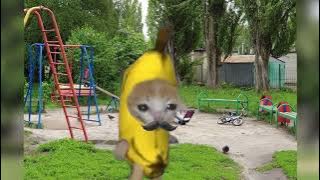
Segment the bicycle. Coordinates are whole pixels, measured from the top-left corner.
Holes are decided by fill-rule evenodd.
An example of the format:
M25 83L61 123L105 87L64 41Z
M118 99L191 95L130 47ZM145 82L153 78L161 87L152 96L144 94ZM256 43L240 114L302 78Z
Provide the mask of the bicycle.
M239 126L243 124L243 120L242 118L243 114L242 113L239 115L236 114L236 112L228 112L228 114L224 114L222 117L221 116L217 122L219 124L231 123L236 126Z

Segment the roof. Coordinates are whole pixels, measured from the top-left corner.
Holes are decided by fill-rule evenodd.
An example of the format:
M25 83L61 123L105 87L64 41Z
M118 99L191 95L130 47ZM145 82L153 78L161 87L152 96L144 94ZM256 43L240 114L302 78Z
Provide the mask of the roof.
M253 63L255 59L255 55L233 55L231 56L230 56L223 61L225 63Z
M224 62L222 58L222 61L225 63L254 63L255 59L255 55L231 55L233 56L229 56ZM276 58L270 57L271 58L274 60L281 61L279 62L285 63L285 62L281 60ZM261 57L260 58L261 60Z
M297 53L289 53L286 55L282 56L277 59L279 59L286 62L292 61L296 62L297 60Z

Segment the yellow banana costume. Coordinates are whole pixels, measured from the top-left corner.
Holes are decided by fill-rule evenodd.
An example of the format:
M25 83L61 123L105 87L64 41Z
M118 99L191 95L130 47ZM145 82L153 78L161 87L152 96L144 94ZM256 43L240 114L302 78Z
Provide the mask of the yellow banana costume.
M119 131L119 136L120 140L126 140L129 145L128 151L126 157L131 164L139 164L143 169L144 175L151 178L162 175L163 171L167 164L168 155L169 135L167 131L160 128L152 131L147 131L143 129L142 124L139 120L132 116L127 107L127 98L135 85L144 81L156 79L161 79L166 81L175 86L177 85L174 69L171 58L167 55L165 55L157 51L149 51L144 54L133 64L125 71L124 78L121 91L122 91L120 99Z

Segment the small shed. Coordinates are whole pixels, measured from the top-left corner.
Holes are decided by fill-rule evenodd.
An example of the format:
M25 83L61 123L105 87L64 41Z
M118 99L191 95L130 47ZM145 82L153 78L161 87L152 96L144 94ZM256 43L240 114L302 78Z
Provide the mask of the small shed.
M255 67L254 65L255 55L232 55L225 60L223 64L219 70L219 80L222 81L239 86L254 86L255 82ZM273 88L280 88L284 87L285 79L285 62L276 58L270 57L268 66L269 70L269 75L268 75L270 87Z
M269 80L269 84L271 88L283 88L285 84L285 75L286 69L285 62L281 60L276 58L270 57L269 59L268 70L269 68L268 76Z

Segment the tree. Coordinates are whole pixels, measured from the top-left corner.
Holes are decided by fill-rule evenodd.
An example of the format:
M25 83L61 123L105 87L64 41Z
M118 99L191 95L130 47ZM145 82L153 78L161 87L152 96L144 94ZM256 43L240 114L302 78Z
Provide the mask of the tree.
M174 34L170 40L169 39L168 51L172 58L174 62L175 68L177 68L179 63L180 59L191 52L198 44L200 38L201 30L201 5L199 1L187 0L186 1L182 0L173 1L167 0L149 0L149 6L147 20L147 25L148 23L150 41L154 42L158 30L161 25L168 24L172 25L173 30ZM177 74L178 80L179 78L179 74Z
M138 0L117 0L116 2L116 6L119 16L119 23L120 29L125 30L133 31L137 33L142 33L142 27L143 29L142 20L141 3L138 2Z
M294 42L295 32L294 28L295 26L295 7L296 3L295 0L280 0L276 1L264 0L240 0L240 6L244 13L249 25L250 29L251 38L255 48L255 74L256 90L258 91L262 90L269 91L268 69L269 58L273 53L276 57L287 53L289 49Z
M272 38L273 43L273 47L271 51L271 54L272 56L277 58L287 54L295 45L296 39L296 31L297 27L296 22L296 8L293 8L291 12L290 11L288 15L288 19L287 23L284 23L280 29L279 27L279 32L274 34Z
M164 12L164 5L163 1L157 0L149 0L148 3L148 11L146 21L147 21L148 31L148 35L150 43L150 44L154 45L156 40L158 30L161 22L163 22Z
M235 43L237 25L240 19L241 14L236 7L231 5L227 9L225 0L207 0L203 1L181 0L176 1L162 0L149 0L148 19L149 36L152 42L161 23L167 22L173 25L175 34L169 42L169 52L173 58L176 67L178 67L180 63L186 63L184 62L180 62L186 54L189 54L194 48L206 46L208 60L209 78L207 84L208 85L215 88L218 83L218 67L220 64L222 53L226 59L232 52L233 47Z
M225 60L231 54L236 41L237 35L236 31L239 23L241 19L241 13L236 5L233 1L217 0L207 0L203 2L204 14L203 13L204 24L204 33L206 50L207 54L208 66L207 86L214 88L218 86L219 81L218 73L218 69L221 65L221 59L223 54Z
M223 0L208 0L204 1L204 13L205 11L204 20L204 31L206 42L205 40L206 47L208 66L207 86L214 88L218 85L218 70L217 66L219 62L221 55L221 51L219 47L218 46L218 38L217 40L218 34L219 22L223 15L225 11L225 1Z
M248 54L250 50L253 46L252 41L250 35L249 28L247 24L244 23L246 22L241 22L238 27L236 31L236 36L237 36L235 44L234 48L235 47L236 47L240 50L242 48L244 48L243 51L244 54Z
M67 41L70 35L72 30L87 25L91 26L98 31L105 33L111 37L115 34L118 29L118 17L113 0L98 1L92 0L85 0L87 1L79 0L25 0L26 8L42 5L51 9L54 13L57 20L61 35L64 41ZM39 30L35 16L31 16L30 23L25 29L25 41L29 43L36 42L42 42L41 32ZM50 29L52 26L49 22L48 15L47 17L45 12L43 15L43 20L46 28Z
M239 10L234 4L229 3L229 5L220 21L219 26L220 27L218 31L218 48L221 48L221 50L224 55L223 60L225 60L228 56L232 55L233 48L234 48L236 44L236 40L238 39L240 34L238 33L239 25L240 21L242 20L240 11ZM217 62L221 62L220 58Z
M105 34L94 29L88 26L84 26L84 27L73 30L67 44L87 44L91 45L94 49L94 73L95 80L98 85L111 91L116 91L119 86L120 78L124 71L127 67L144 53L146 49L146 45L142 34L131 31L121 32L117 33L112 39L106 40L107 38ZM75 64L79 65L80 55L80 51L74 51L74 57ZM80 68L76 66L73 70L74 78L77 80Z

